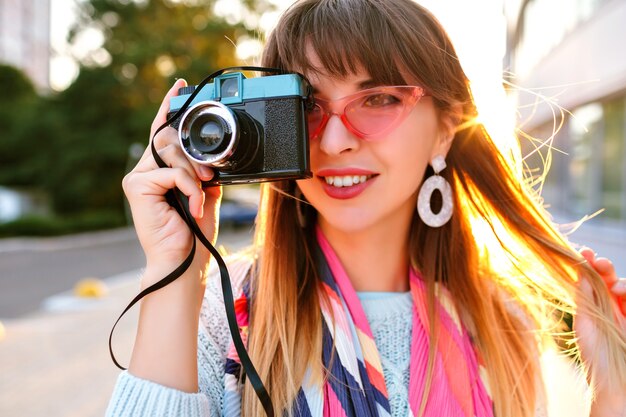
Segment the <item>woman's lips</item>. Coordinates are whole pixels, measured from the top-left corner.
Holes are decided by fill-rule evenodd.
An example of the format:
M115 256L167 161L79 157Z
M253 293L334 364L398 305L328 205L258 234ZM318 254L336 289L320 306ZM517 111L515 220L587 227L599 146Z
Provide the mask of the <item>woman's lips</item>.
M348 199L356 197L372 184L373 180L378 174L367 170L353 168L349 169L323 169L316 173L318 178L322 181L322 186L327 195L336 199Z

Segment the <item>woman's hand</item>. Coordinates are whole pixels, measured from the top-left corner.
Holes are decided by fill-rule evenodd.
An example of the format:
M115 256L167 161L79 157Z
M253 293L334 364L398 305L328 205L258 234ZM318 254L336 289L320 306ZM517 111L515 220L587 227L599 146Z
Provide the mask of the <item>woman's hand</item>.
M189 254L195 237L177 211L166 201L165 194L176 186L189 200L189 210L208 239L214 242L217 234L217 213L221 196L221 187L201 188L201 181L209 181L214 175L209 168L191 163L185 156L179 144L177 132L172 127L166 127L155 136L154 132L166 121L170 100L186 82L178 80L165 97L153 122L150 137L160 157L169 167L159 169L149 145L135 168L124 178L123 187L129 202L138 236L146 256L147 266L142 278L142 287L145 288L161 279L178 267ZM142 299L135 342L129 368L133 375L187 392L198 392L197 354L197 335L198 323L205 286L205 272L209 257L208 250L198 244L192 265L174 282Z
M185 156L179 144L177 132L171 127L166 127L154 137L154 132L165 122L169 107L170 98L176 95L178 89L186 85L185 80L178 80L167 93L152 124L150 136L159 155L170 168L159 168L148 145L137 166L123 179L123 188L131 208L134 224L141 244L146 255L148 270L173 270L187 257L191 248L193 235L176 210L167 203L165 196L167 191L176 187L189 198L189 210L208 239L214 243L217 232L217 214L221 197L221 187L201 188L201 181L208 181L214 176L211 168L190 162ZM208 260L208 251L201 245L197 245L197 261L202 262Z
M622 316L626 318L626 278L618 278L614 267L611 261L606 258L596 258L596 254L589 248L583 248L580 253L595 270L602 277L610 292L612 297L616 304Z
M609 353L606 349L606 345L599 340L600 335L592 319L581 312L575 316L574 329L577 335L582 358L592 369L593 373L600 380L596 380L596 391L591 416L626 416L626 387L616 387L603 383L611 371L607 360ZM588 248L581 249L581 254L602 278L608 289L614 304L614 313L621 326L622 333L626 336L626 278L618 278L612 262L605 258L597 258L594 252ZM593 300L593 292L590 284L584 276L580 281L580 291ZM589 361L589 358L596 358L596 361Z

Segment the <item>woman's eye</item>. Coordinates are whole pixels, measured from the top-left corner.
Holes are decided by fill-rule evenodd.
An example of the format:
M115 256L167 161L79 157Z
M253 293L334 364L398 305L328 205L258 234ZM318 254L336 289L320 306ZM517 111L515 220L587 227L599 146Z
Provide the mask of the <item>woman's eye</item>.
M363 103L363 106L368 107L379 107L397 104L400 100L396 97L390 94L383 93L374 94L366 97Z

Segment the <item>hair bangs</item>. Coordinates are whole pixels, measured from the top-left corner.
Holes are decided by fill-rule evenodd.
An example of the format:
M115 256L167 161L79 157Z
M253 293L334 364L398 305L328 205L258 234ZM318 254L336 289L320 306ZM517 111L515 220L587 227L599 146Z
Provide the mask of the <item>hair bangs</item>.
M264 65L276 65L281 68L300 72L304 74L331 74L336 77L347 78L361 71L366 72L374 82L384 85L402 85L408 83L401 71L398 57L403 55L393 34L392 23L386 14L375 12L370 8L355 4L351 1L328 0L313 4L304 11L300 7L298 13L288 10L281 26L276 28L264 56ZM311 53L316 55L315 63L311 58ZM376 41L372 42L373 34Z

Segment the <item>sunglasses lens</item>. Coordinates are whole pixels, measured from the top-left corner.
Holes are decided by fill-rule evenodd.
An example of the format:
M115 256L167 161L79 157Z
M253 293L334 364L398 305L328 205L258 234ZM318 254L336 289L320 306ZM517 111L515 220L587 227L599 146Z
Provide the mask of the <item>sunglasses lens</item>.
M352 101L346 106L345 113L347 119L352 126L358 131L367 136L374 135L390 128L405 112L405 103L402 93L391 91L378 91Z
M419 87L411 86L398 86L394 87L382 87L370 89L342 99L337 100L339 106L344 106L342 118L347 127L355 134L365 140L377 140L381 138L403 120L423 94L423 90ZM331 114L326 107L330 104L321 100L308 112L308 121L309 137L314 138L320 133Z

